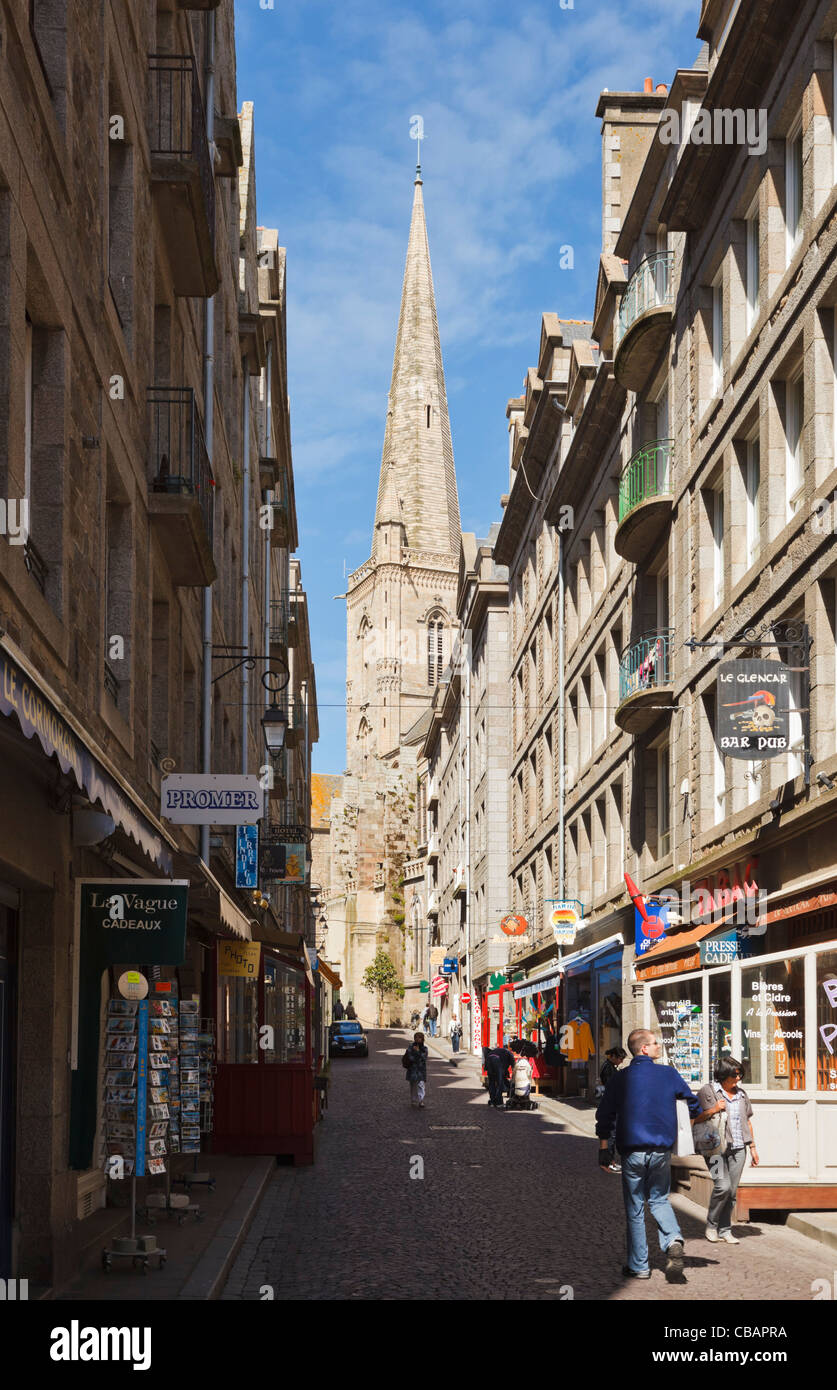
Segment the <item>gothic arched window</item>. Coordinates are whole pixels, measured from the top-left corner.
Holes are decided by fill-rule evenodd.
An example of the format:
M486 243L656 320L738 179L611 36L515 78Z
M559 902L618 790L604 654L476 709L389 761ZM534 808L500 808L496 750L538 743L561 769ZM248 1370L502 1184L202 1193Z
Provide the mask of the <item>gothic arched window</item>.
M366 772L369 748L369 739L370 727L365 717L363 717L360 722L357 735L360 748L361 760L361 765L364 772Z
M361 653L363 665L368 666L370 654L372 629L371 623L365 614L361 621L358 633L358 637L361 644Z
M442 615L438 612L431 615L428 625L427 646L427 685L432 688L441 680L444 666L444 627Z

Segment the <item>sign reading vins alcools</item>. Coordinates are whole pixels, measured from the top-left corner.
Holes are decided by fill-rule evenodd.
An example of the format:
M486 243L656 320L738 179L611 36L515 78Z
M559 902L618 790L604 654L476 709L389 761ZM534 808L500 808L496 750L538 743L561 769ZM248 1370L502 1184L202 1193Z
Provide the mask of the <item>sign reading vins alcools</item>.
M718 666L716 740L719 751L726 756L748 760L773 758L789 749L789 730L791 671L783 662L755 659L727 660Z

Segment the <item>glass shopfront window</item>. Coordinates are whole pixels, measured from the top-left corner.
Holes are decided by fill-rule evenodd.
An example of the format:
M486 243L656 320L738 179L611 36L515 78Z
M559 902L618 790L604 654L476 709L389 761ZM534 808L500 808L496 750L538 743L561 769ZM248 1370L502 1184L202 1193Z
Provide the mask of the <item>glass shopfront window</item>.
M604 1063L606 1051L614 1047L623 1045L622 1032L622 971L621 962L616 962L599 970L597 974L598 1004L598 1056L600 1065Z
M703 1012L702 1003L702 978L695 977L686 980L674 981L652 989L652 1028L659 1031L663 1043L664 1059L678 1070L685 1081L691 1084L700 1084L703 1079L702 1052Z
M273 1031L265 1036L273 1045L264 1050L264 1061L270 1063L306 1062L305 980L302 971L266 956L264 963L264 1021Z
M731 972L726 970L711 972L708 977L709 991L709 1078L712 1079L715 1067L723 1056L733 1055L732 1005Z
M817 1090L837 1092L837 951L832 950L818 954L816 964L816 1016L817 1038Z
M227 1063L258 1063L258 981L256 977L219 976L219 1000L218 1060Z
M745 1064L745 1082L755 1089L778 1091L805 1090L805 1067L804 956L798 956L741 969L741 1004L742 1060Z

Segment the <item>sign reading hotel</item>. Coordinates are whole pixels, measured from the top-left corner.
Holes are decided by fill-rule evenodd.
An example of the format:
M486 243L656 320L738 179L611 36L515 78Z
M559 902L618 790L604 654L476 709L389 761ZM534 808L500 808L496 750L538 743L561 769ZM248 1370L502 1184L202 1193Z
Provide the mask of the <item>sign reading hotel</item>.
M771 758L787 751L789 747L789 704L791 673L786 664L776 661L742 659L723 662L718 667L717 725L717 747L724 756L749 760Z
M257 775L187 774L171 774L161 780L161 817L174 823L191 825L206 824L237 825L256 824L264 815L264 795Z

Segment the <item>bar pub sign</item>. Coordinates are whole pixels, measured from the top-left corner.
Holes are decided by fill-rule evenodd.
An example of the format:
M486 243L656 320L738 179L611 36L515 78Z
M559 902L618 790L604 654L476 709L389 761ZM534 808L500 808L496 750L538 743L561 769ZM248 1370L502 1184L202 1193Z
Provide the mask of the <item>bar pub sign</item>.
M718 750L725 756L747 760L772 758L787 751L790 743L789 734L791 670L786 664L774 660L725 660L718 669L717 740Z

